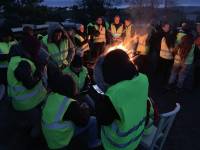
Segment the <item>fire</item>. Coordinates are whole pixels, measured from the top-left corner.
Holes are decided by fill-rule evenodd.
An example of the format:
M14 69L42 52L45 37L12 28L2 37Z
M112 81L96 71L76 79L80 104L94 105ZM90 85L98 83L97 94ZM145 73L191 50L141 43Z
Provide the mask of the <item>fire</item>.
M132 61L134 56L133 55L134 50L133 49L131 46L129 46L132 42L130 44L130 41L128 42L115 43L115 44L108 47L106 51L106 53L108 53L114 50L119 49L120 49L126 52L128 55L131 61Z

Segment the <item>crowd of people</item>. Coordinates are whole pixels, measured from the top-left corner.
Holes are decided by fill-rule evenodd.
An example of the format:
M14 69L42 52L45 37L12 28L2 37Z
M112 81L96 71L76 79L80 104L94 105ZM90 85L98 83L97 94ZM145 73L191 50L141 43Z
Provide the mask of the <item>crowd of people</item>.
M56 23L49 24L47 35L35 34L34 29L29 26L24 27L21 39L16 41L11 30L5 26L0 27L0 83L6 87L6 96L10 97L13 109L19 114L19 119L25 121L23 127L29 129L30 136L34 138L43 136L49 149L68 149L71 142L78 139L77 137L81 136L86 148L91 149L119 150L117 149L130 150L137 149L143 135L147 134L151 134L151 128L154 123L158 119L157 108L149 98L149 79L153 76L159 77L163 88L170 90L175 90L179 91L187 89L199 88L200 82L200 23L196 23L196 30L195 35L188 23L182 23L181 28L177 29L173 28L168 22L163 22L158 26L139 24L135 24L128 16L123 23L118 15L114 17L113 23L110 24L101 17L85 26L82 24L78 24L75 29L68 31L65 30L62 24ZM132 51L133 61L125 51L117 48L107 53L105 48L109 45L116 45L124 42Z

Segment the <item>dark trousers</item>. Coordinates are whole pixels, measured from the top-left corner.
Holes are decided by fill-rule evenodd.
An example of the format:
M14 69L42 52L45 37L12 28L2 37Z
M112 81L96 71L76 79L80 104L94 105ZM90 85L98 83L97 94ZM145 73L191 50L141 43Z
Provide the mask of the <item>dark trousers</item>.
M99 43L93 43L92 49L91 50L91 54L92 60L96 60L104 51L105 43L103 42Z
M158 76L162 85L163 85L167 84L171 73L171 71L173 64L174 60L172 59L173 60L164 59L160 57L158 61L158 65L156 73Z
M140 72L144 74L148 75L148 56L146 55L141 55L137 58L136 62L135 62L138 67L139 71Z
M8 85L7 84L7 68L0 68L0 84Z
M194 86L198 88L199 86L200 88L200 66L195 66L194 71Z

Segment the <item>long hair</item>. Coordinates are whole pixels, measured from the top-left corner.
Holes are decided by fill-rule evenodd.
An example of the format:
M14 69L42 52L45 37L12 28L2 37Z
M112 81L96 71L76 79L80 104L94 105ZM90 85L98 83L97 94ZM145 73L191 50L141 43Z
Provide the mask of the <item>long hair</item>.
M182 60L184 61L188 55L190 51L192 48L192 46L194 42L193 36L191 35L186 35L182 37L181 42L178 46L179 51L181 59Z

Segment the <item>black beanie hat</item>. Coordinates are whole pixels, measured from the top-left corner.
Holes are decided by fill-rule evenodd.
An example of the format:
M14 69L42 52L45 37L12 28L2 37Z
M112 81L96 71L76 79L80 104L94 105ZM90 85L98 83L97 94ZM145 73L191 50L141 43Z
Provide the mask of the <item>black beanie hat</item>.
M82 57L78 55L75 55L71 63L71 66L77 68L82 67L83 63L82 61Z
M105 57L104 61L102 65L102 70L104 79L107 84L112 85L113 85L124 80L131 80L134 76L138 74L138 73L133 63L129 60L129 55L128 57L127 53L122 50L118 49L115 50L110 52L105 56Z

